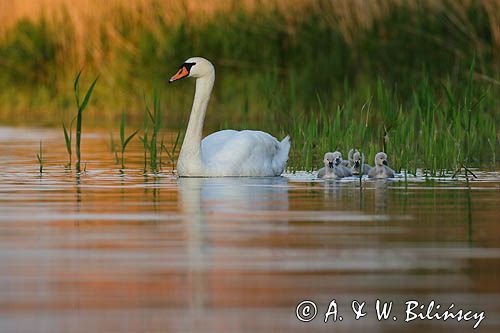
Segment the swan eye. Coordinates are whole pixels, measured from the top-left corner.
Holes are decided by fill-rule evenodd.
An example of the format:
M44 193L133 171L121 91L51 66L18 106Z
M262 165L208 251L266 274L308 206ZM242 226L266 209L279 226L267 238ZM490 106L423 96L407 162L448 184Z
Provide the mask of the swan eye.
M185 67L188 72L190 72L191 68L197 63L192 62L194 63L186 63L188 62L184 63L181 67Z

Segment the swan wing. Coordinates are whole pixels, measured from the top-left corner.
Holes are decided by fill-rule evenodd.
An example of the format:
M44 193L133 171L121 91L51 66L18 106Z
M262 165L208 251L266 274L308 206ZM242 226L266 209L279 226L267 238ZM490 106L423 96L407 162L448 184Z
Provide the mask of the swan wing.
M227 130L212 133L202 140L202 158L205 169L210 176L276 176L281 174L285 167L289 152L290 144L288 137L281 142L266 132L245 130L243 131Z
M209 156L221 149L224 145L232 139L239 131L233 130L220 130L222 131L215 132L209 135L202 140L202 156L205 155Z

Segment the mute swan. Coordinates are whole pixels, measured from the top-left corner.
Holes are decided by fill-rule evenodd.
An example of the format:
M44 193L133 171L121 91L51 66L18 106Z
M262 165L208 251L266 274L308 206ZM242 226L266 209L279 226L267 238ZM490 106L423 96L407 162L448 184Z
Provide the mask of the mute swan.
M333 153L329 152L324 155L324 167L319 170L317 176L318 178L329 179L336 179L351 176L350 170L341 164L341 157L339 157L340 152L335 152Z
M392 169L388 167L387 159L387 155L383 152L380 152L376 154L375 159L375 165L369 172L368 176L371 178L394 178L395 173Z
M364 154L361 153L357 150L351 149L348 154L348 158L351 166L351 171L353 175L368 175L369 172L371 168L372 167L364 163Z
M276 138L265 132L249 130L238 131L234 130L224 130L213 133L202 139L202 133L206 111L215 79L215 69L211 62L201 57L193 57L186 60L179 68L178 72L169 79L170 83L185 77L196 77L196 87L194 99L190 116L177 164L177 172L180 177L213 177L236 176L279 176L284 171L288 157L290 146L290 140L288 135L280 143Z

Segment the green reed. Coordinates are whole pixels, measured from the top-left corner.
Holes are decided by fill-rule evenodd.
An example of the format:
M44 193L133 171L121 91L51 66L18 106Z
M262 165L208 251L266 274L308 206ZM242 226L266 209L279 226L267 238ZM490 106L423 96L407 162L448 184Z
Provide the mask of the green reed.
M76 124L76 156L77 160L75 168L77 173L81 173L81 145L82 123L82 117L83 113L86 108L98 79L98 77L93 81L87 90L83 99L83 100L80 99L79 82L82 71L80 71L75 78L73 88L77 107ZM67 130L63 125L66 142L66 146L68 147ZM69 149L68 151L71 160L71 154ZM70 141L69 141L71 146L71 139Z
M113 155L115 159L115 164L118 165L120 164L120 159L118 155L117 145L114 138L113 133L110 133L109 140L109 145L110 151Z
M126 118L125 112L122 112L121 120L120 125L120 137L121 157L121 170L125 169L124 162L125 149L129 143L133 138L139 131L139 129L135 131L127 137L125 136Z
M161 146L161 150L167 153L170 163L172 167L172 171L175 170L176 164L176 157L177 149L182 140L181 136L182 130L178 130L176 137L170 150L167 148L162 140Z
M39 173L42 174L43 172L44 164L43 149L42 145L42 141L40 140L39 146L39 150L37 154L36 155L39 165Z
M358 102L347 96L345 104L326 106L324 102L318 98L318 106L307 114L290 105L292 112L288 117L292 120L281 126L282 130L291 134L294 144L289 165L295 169L313 169L320 164L321 156L328 151L340 150L346 153L350 148L357 148L364 152L367 164L373 164L374 155L379 151L387 151L392 167L399 171L404 170L414 174L418 168L422 168L428 175L441 175L454 170L461 165L476 166L481 162L496 164L495 153L498 149L497 127L494 117L489 111L490 105L484 102L491 99L491 91L481 86L477 86L471 75L474 64L472 64L464 94L453 90L449 86L443 85L440 90L431 89L429 80L425 77L416 85L412 98L402 102L394 89L389 87L382 81L378 81L372 90L368 90L365 102Z
M144 111L143 136L140 137L143 144L144 152L144 172L147 172L147 154L149 154L149 167L151 172L155 173L159 171L161 166L160 156L161 150L161 141L159 145L159 134L162 127L162 116L159 95L154 90L152 105L152 111L144 97L145 106Z
M69 127L66 127L64 122L62 122L62 126L64 135L66 148L68 156L68 161L67 168L71 169L72 163L72 129L74 121L77 118L75 117L74 116L70 123Z

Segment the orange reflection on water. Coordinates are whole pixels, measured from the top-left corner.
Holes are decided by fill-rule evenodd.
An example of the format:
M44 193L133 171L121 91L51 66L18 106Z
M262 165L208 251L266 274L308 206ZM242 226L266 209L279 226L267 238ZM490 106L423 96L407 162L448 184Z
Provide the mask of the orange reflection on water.
M65 155L61 134L50 130L33 130L28 137L15 129L0 129L0 332L7 332L257 332L357 331L364 329L387 331L471 331L472 323L425 321L404 324L402 320L378 323L372 311L364 320L355 321L349 307L352 300L366 300L371 308L377 298L394 300L395 313L402 316L406 299L416 299L425 302L434 299L447 307L452 301L459 307L486 311L487 318L481 325L481 331L498 331L500 309L498 277L500 271L499 178L497 173L480 173L482 179L472 183L469 189L464 181L420 182L363 182L363 188L355 181L325 183L295 175L280 178L176 179L170 172L143 176L140 145L130 146L125 174L120 173L106 144L107 135L95 132L84 141L88 172L78 179L72 172L64 171ZM343 322L324 324L320 315L310 323L301 323L295 317L295 306L303 299L314 300L323 312L334 297L345 318ZM46 172L40 177L34 157L40 136L44 138L47 160Z

